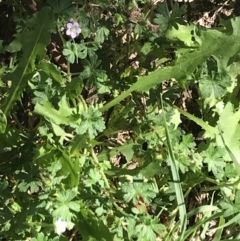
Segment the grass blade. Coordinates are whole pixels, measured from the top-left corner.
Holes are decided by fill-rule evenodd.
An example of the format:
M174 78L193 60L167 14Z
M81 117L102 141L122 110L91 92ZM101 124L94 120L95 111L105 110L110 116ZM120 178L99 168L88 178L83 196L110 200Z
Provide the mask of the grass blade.
M168 149L170 160L171 170L174 183L174 184L179 210L180 219L181 229L182 234L183 234L186 228L186 220L187 216L186 209L183 192L182 189L180 181L180 179L177 166L171 142L170 134L168 128L166 121L163 105L162 97L160 94L162 112L165 129Z

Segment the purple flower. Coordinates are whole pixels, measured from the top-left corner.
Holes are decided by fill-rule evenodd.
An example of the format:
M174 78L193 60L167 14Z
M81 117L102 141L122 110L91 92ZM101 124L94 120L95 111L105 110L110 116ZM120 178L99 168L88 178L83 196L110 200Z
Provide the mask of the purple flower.
M67 27L66 33L69 37L70 35L72 39L76 38L81 32L81 30L80 25L76 22L72 22L74 23L69 23L68 22Z

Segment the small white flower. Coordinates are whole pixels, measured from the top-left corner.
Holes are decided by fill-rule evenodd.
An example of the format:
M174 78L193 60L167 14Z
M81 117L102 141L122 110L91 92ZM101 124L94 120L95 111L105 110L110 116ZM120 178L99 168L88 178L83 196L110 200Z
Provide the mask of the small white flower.
M67 230L66 229L67 222L62 220L61 218L57 218L59 219L55 222L56 230L57 234L59 235Z

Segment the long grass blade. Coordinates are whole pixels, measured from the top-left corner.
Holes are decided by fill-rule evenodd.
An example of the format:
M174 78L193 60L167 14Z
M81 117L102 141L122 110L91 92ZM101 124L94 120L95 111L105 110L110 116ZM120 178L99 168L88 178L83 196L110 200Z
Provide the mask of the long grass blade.
M170 159L170 163L173 180L176 194L179 211L180 218L181 230L182 234L183 234L186 228L186 220L187 216L186 209L183 192L182 189L179 175L173 150L171 140L170 135L166 121L163 105L162 96L160 95L161 100L161 104L163 119L166 133L166 137L169 155Z

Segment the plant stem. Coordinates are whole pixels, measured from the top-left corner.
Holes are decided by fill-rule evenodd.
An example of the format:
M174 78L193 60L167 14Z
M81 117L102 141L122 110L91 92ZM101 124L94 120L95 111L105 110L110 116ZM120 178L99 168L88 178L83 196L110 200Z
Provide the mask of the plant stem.
M68 82L71 82L71 78L70 65L69 61L66 59L67 63L67 76ZM66 42L63 37L61 31L59 27L59 25L57 22L57 30L61 40L63 44L64 47L66 44Z

